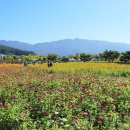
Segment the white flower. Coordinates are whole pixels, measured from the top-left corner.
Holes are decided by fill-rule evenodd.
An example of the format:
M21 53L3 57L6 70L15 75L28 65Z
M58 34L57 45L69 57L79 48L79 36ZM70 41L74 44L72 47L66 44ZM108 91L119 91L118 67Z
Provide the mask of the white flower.
M55 120L50 120L51 123L55 122L53 121Z
M59 124L64 125L64 123L62 122Z
M66 118L62 118L62 121L65 122L68 120Z
M69 125L65 125L64 127L69 127Z
M56 111L55 110L55 114L58 115L60 113Z

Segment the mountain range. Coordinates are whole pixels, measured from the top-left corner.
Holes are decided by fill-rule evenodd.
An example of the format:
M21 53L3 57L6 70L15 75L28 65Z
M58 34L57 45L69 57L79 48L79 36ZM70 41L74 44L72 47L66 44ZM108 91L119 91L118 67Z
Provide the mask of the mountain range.
M28 51L32 51L38 54L43 55L41 54L46 55L50 53L54 53L59 55L62 56L68 55L71 54L82 53L93 54L97 54L101 53L107 49L108 50L115 50L121 52L130 51L130 44L125 43L113 42L103 41L93 40L81 39L77 38L75 39L66 39L55 41L50 42L38 43L33 45L28 43L16 41L10 41L0 40L0 45L8 46L10 47L14 47L19 49Z

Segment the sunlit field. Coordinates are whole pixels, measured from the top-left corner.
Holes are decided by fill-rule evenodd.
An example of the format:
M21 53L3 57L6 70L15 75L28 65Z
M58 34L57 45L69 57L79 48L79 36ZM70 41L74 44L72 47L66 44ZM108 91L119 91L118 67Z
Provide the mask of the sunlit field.
M0 130L130 130L130 65L111 63L90 63L81 62L77 63L54 63L52 67L47 67L47 64L39 64L31 65L31 64L27 67L23 67L23 65L15 64L0 64Z

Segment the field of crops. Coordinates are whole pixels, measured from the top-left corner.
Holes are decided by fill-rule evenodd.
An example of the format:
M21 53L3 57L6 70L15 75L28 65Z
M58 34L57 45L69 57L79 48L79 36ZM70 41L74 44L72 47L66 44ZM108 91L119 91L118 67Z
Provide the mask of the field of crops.
M27 67L23 67L23 65L7 64L1 64L0 67L0 130L130 130L130 65L117 64L113 63L55 63L53 67L48 68L46 64L42 64L30 65Z

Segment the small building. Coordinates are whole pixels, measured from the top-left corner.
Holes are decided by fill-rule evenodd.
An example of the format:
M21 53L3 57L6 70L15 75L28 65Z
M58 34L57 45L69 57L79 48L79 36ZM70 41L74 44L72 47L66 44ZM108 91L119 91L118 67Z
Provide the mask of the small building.
M71 58L70 60L69 58L69 62L80 62L82 60L78 59Z
M74 62L77 61L73 58L69 59L70 62Z
M6 55L0 54L0 60L4 58L5 56Z
M102 61L101 58L93 58L89 61L95 62Z

